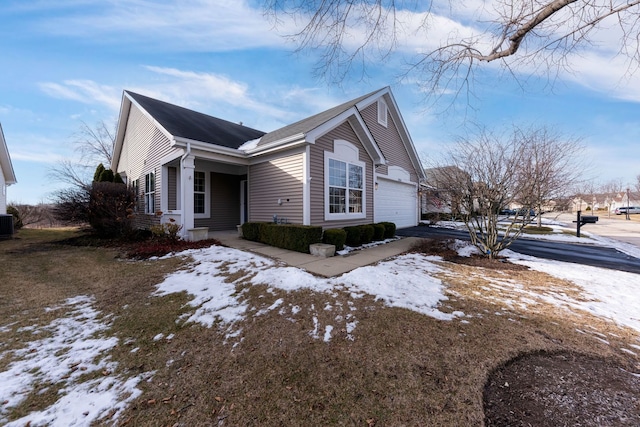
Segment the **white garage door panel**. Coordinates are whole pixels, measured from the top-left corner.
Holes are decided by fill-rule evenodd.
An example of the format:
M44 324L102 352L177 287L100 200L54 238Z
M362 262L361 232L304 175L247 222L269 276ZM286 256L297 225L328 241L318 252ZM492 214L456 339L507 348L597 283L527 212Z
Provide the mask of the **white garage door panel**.
M387 221L394 222L398 228L414 226L417 224L417 195L415 186L413 185L381 179L378 179L378 189L376 193L375 206L375 222Z

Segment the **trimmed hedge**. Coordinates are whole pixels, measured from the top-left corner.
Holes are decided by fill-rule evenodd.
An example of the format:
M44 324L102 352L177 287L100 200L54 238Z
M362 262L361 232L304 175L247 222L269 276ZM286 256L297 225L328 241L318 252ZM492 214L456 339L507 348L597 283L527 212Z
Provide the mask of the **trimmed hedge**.
M385 229L384 238L393 238L395 235L396 227L395 223L389 222L380 222L380 224L384 225Z
M336 251L344 250L344 245L346 241L347 235L346 231L343 229L339 229L336 228L332 229L325 229L323 236L323 243L335 245Z
M373 240L374 241L380 241L384 240L385 228L386 227L382 224L377 223L372 225L374 229Z
M322 242L322 227L316 226L308 226L288 224L260 223L245 223L243 226L243 235L245 239L260 242L272 246L304 253L309 253L309 245Z
M362 232L360 226L348 226L343 228L346 233L346 244L351 247L355 247L360 246L362 242L361 238Z
M363 244L367 244L372 242L373 241L374 231L375 231L373 225L370 224L360 225L361 233L361 243Z
M255 222L245 222L242 226L243 237L248 240L253 241L260 241L260 225L263 223Z

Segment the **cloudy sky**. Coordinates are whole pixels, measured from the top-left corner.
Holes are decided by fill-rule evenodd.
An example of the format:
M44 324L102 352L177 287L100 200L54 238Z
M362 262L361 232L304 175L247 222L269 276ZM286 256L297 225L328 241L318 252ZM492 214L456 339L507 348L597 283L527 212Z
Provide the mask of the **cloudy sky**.
M82 122L92 125L100 121L116 123L123 90L127 89L265 131L269 131L384 86L391 86L423 163L442 155L465 130L478 123L489 126L548 125L569 136L584 138L586 159L592 164L590 175L601 182L618 179L631 184L640 170L639 75L628 75L625 60L614 56L620 47L616 38L604 32L598 43L570 58L574 73L561 73L551 85L546 77L516 70L518 83L492 65L479 72L468 109L465 96L450 108L453 99L445 93L437 104L424 104L424 95L411 79L398 80L407 58L437 45L437 37L446 37L450 31L468 35L476 30L470 17L480 15L472 0L459 10L443 8L443 15L434 15L429 38L415 31L419 16L404 11L399 17L406 23L396 54L385 61L366 63L366 77L356 72L339 84L330 84L314 76L318 59L317 52L293 53L294 47L280 35L293 31L295 24L283 20L277 32L263 15L257 0L59 0L3 0L0 14L0 119L19 184L8 187L9 202L32 203L49 200L51 193L62 184L52 181L49 171L62 160L77 158L72 142ZM351 39L358 41L358 29L352 29Z

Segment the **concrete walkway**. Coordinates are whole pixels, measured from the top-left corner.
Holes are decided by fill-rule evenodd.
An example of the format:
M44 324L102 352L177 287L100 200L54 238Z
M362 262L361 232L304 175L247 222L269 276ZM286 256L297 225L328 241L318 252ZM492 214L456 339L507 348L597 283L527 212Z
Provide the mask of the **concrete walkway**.
M410 237L405 238L370 248L354 251L346 255L337 255L333 257L325 258L274 247L240 238L236 230L226 231L210 232L208 237L216 239L224 245L229 247L262 255L279 260L290 266L301 268L313 274L328 277L337 276L363 266L370 265L385 259L399 255L409 250L420 238Z

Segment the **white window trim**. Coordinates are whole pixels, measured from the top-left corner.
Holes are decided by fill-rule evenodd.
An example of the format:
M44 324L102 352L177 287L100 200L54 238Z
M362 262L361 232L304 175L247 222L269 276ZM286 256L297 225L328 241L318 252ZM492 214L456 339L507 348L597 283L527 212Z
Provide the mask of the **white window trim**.
M388 113L388 107L386 103L383 99L379 99L377 102L377 113L378 123L386 128L388 125L388 119L387 121Z
M205 177L204 187L205 205L205 213L195 213L195 196L196 192L194 187L194 218L199 219L207 219L211 217L210 208L210 174L208 171L196 170L194 172L194 179L193 184L195 187L195 173L198 172L204 173Z
M153 171L145 174L144 183L145 186L144 191L144 210L145 214L151 215L155 215L156 207L155 195L156 191L156 175ZM151 175L153 175L153 188L147 192L147 183ZM148 201L150 196L152 197L153 203L153 207L151 210Z
M325 221L358 219L366 219L367 181L366 164L359 160L359 150L355 145L343 140L334 140L334 152L324 151L324 202L325 210L324 217ZM362 199L362 212L352 213L348 213L348 190L347 188L346 213L330 213L330 209L329 204L330 200L329 193L329 160L331 159L362 167L363 178Z

